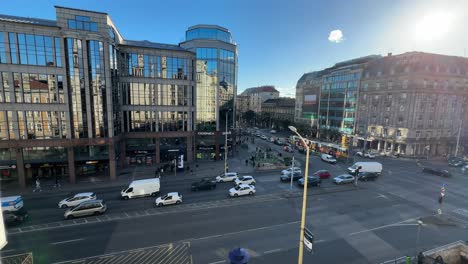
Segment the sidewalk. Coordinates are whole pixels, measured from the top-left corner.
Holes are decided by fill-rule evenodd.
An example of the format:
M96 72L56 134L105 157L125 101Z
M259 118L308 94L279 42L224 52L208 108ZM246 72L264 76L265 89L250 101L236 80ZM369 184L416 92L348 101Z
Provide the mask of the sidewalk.
M54 187L55 183L55 179L41 179L40 183L42 190L41 192L33 192L35 186L30 184L25 189L21 189L17 182L5 183L0 183L0 197L19 195L34 197L63 194L64 193L74 193L82 191L90 191L98 188L123 187L133 180L149 178L155 177L155 172L159 166L155 165L150 166L140 165L133 165L118 170L118 175L116 181L111 181L108 176L103 175L89 176L78 176L76 184L70 184L65 178L59 181L61 186L58 188ZM175 172L165 171L161 177L161 182L169 182L182 181L190 179L194 181L201 178L208 177L214 177L224 172L224 160L218 161L197 161L186 165L183 172L179 171ZM234 157L228 157L228 165L229 171L237 172L240 174L247 174L252 173L255 169L250 165L246 167L245 161L250 155L248 150L239 147L238 152ZM187 165L193 170L193 175L187 169Z

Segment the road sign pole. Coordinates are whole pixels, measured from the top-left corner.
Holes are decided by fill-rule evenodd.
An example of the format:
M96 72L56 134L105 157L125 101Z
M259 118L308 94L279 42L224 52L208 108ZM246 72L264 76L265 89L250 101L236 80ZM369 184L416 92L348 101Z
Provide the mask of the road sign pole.
M292 161L291 172L290 177L291 175L290 187L291 191L293 189L293 185L294 169L294 160L295 162L294 157L293 155Z

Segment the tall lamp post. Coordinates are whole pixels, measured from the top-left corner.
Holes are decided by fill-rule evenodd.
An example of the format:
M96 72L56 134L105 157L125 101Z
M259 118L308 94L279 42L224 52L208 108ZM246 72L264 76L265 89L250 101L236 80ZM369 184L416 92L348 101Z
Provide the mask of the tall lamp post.
M309 151L310 149L303 138L297 131L297 129L293 126L289 126L288 128L297 135L298 135L306 149L306 162L305 167L303 195L302 211L301 216L300 237L299 247L298 264L302 264L303 262L303 255L304 247L303 249L304 237L305 222L306 210L307 199L308 179L309 157Z
M224 172L225 174L228 170L227 161L227 155L228 151L227 142L228 124L228 113L233 109L226 109L226 115L225 120L226 124L225 131L225 153ZM226 76L223 76L223 80L218 84L222 87L227 91L228 89L229 84L226 82L225 77Z

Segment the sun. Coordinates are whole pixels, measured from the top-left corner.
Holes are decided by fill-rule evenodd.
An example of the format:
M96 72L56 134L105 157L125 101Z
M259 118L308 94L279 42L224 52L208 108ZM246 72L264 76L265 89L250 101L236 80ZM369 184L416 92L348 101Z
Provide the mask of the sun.
M454 15L448 12L439 11L437 12L429 13L424 16L418 21L416 23L414 29L414 37L418 40L428 41L429 40L436 40L440 38L445 36L450 30L453 24Z

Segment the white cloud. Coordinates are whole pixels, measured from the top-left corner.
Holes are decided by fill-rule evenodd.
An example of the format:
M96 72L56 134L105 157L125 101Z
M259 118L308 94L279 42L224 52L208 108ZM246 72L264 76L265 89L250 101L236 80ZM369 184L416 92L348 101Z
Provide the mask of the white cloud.
M284 88L276 87L276 88L280 93L280 97L295 97L295 92L296 92L295 88Z
M328 39L330 42L339 43L343 41L344 39L344 37L342 31L338 29L331 31L329 35Z

